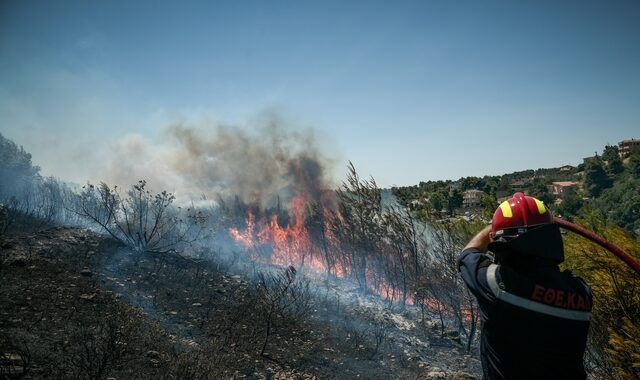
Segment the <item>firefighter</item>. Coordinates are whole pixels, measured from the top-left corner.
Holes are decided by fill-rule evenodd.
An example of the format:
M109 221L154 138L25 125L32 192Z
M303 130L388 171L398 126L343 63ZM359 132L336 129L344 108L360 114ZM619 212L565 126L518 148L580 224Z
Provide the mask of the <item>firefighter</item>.
M484 379L586 379L583 358L586 345L592 301L591 290L582 279L573 275L569 270L561 271L558 266L564 259L563 244L558 224L553 223L553 217L543 202L535 198L517 193L498 207L493 216L491 224L471 239L458 258L459 269L466 284L478 300L482 326L481 343L480 348Z

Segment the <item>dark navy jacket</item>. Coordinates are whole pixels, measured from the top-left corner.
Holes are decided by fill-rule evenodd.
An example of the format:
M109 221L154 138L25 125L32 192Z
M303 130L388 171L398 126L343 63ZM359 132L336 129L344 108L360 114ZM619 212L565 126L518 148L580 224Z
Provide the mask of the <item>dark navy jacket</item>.
M478 300L482 322L481 355L484 379L586 379L583 360L587 337L592 300L590 289L582 279L574 276L568 271L561 272L556 265L536 266L518 271L507 266L494 264L491 258L474 248L463 250L458 259L459 269L465 282Z

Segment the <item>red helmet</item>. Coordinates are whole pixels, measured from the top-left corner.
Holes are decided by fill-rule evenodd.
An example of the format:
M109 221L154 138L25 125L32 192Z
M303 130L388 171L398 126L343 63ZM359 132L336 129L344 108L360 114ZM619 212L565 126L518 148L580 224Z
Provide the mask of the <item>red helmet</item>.
M553 223L553 217L543 202L533 197L527 196L519 192L513 195L513 197L501 203L493 215L491 229L491 237L494 241L501 237L516 237L526 232L533 227Z

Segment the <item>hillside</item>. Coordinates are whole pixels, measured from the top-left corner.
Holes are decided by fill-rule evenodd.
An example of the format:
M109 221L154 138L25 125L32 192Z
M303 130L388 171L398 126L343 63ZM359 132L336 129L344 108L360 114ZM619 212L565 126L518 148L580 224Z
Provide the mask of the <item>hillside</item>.
M7 378L107 378L202 379L239 378L266 379L405 379L471 379L479 374L479 361L465 353L455 336L441 338L436 323L427 318L423 323L416 308L392 309L378 296L361 294L347 282L335 280L328 282L318 277L308 278L309 288L306 293L300 289L296 305L307 309L302 313L273 317L273 329L265 353L259 354L264 338L263 324L267 316L253 278L247 276L237 263L182 259L176 256L155 257L150 255L137 258L117 242L84 229L46 225L35 231L23 225L15 227L0 242L0 275L3 285L0 289L0 333L3 359L0 365L0 373Z
M464 177L454 181L426 181L414 186L398 187L392 189L393 194L405 205L420 213L440 213L444 216L475 214L488 219L500 202L506 199L516 192L520 192L537 197L551 207L555 215L560 215L571 220L592 210L597 211L602 217L623 228L636 238L640 238L640 194L633 190L640 188L640 150L620 152L617 146L606 145L601 155L585 158L583 163L577 166L565 165L561 167L519 171L499 176Z
M144 179L124 188L101 183L74 188L55 178L42 178L28 153L0 135L0 268L0 374L9 378L211 379L228 378L277 379L405 379L472 379L481 376L478 359L480 318L476 302L459 275L456 257L472 235L485 226L502 195L521 190L547 200L550 207L623 247L634 257L640 255L635 230L640 202L637 195L640 155L632 154L621 161L612 149L576 168L541 169L503 176L426 182L412 188L379 189L374 180L361 179L352 163L340 188L328 189L322 180L321 162L305 157L291 157L287 165L297 169L284 190L253 198L260 191L244 188L249 200L236 195L197 205L176 204L174 195L163 190L153 191ZM633 293L639 279L614 257L573 236L564 235L568 267L589 281L594 290L594 315L585 364L591 378L619 379L638 374L633 364L640 353L640 305Z

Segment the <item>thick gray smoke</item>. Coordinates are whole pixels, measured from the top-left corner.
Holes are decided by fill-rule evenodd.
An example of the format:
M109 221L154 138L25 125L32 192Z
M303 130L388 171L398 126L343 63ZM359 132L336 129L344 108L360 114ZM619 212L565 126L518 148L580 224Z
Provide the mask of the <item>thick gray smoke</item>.
M169 126L166 130L166 139L160 143L152 143L140 135L129 135L115 146L113 158L109 164L107 182L125 186L145 178L154 190L167 190L175 193L181 202L203 199L215 200L219 197L226 198L238 196L246 202L266 205L274 200L276 195L284 196L298 194L317 197L320 191L332 188L331 173L333 162L320 151L314 131L310 129L301 130L289 128L273 118L257 126L245 127L215 124L211 125L196 126L180 123Z

